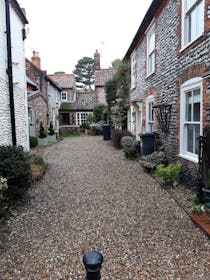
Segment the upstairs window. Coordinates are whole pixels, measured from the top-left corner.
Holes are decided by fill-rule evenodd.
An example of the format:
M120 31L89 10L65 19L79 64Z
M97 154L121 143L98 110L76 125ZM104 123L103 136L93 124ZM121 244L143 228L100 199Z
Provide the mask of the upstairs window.
M67 101L67 92L62 92L61 95L61 100L63 101Z
M131 89L135 88L136 86L136 69L137 71L136 67L137 69L136 62L136 53L134 52L131 57Z
M182 11L182 19L183 17L182 24L183 29L182 36L182 43L183 47L187 45L197 39L203 33L204 29L204 1L202 0L183 0L182 3L183 8Z
M147 33L147 77L155 71L155 25L153 24L150 28Z

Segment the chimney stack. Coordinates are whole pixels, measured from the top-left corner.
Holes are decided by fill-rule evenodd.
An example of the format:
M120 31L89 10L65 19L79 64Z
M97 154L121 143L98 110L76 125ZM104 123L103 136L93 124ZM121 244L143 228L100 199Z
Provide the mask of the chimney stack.
M34 65L38 68L41 69L41 63L39 55L39 52L33 51L33 57L32 55L31 60L33 64Z
M96 70L100 70L100 54L97 49L96 52L94 54L94 69Z

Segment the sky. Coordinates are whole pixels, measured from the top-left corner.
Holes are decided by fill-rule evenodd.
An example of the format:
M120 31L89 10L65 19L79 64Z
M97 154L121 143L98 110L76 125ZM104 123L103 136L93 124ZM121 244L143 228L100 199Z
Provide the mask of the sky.
M72 73L78 61L84 57L93 57L96 49L100 52L101 58L101 68L107 68L111 66L111 62L118 58L122 59L126 53L152 1L153 0L72 0L18 0L19 5L25 8L27 18L29 22L27 39L25 41L26 53L26 57L30 59L33 51L38 51L41 59L41 68L51 74L57 71L63 71L67 73Z

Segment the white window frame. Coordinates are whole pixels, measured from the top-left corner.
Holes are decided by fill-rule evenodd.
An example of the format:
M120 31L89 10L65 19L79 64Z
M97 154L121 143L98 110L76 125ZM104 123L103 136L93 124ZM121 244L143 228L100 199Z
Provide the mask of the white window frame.
M77 126L79 126L83 124L84 123L86 123L86 119L87 115L89 115L93 113L91 112L77 112L76 115L76 122ZM85 122L83 116L85 115Z
M152 22L147 31L147 67L146 72L148 77L149 76L155 72L155 44L156 46L155 37L155 24L156 23ZM150 50L150 40L152 36L154 36L154 40L153 44L154 44ZM150 60L152 60L152 67L150 70Z
M186 93L193 90L200 89L200 122L199 122L192 121L191 123L197 125L195 124L200 124L200 135L202 135L202 109L203 105L202 94L203 90L202 85L202 78L200 77L196 77L185 82L181 87L180 109L180 152L179 156L190 161L197 163L198 161L198 155L194 153L187 151L187 124L190 124L189 123L186 119Z
M67 101L67 92L61 92L61 101ZM66 97L64 98L63 99L63 95L64 93Z
M154 101L154 97L155 96L151 95L147 97L146 102L146 132L150 132L154 131L154 109L152 108ZM150 107L153 110L151 111L150 111ZM151 112L151 115L150 113Z
M137 71L137 65L136 56L136 52L133 52L132 56L131 54L131 89L134 89L136 86L136 81L137 75L136 77Z
M188 0L182 0L182 49L186 48L189 45L196 40L203 34L204 30L204 0L192 0L192 4L188 7L187 2ZM192 31L190 27L191 15L192 17L193 12L195 12L196 19L196 23L192 24L196 30L194 36L191 33ZM199 8L202 9L202 17L199 12Z

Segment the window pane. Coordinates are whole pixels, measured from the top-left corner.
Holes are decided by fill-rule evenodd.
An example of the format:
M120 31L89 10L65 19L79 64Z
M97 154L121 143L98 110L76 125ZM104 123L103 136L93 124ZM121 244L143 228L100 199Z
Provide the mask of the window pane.
M197 21L197 13L196 9L192 11L190 17L190 21L189 32L190 36L189 37L189 41L192 41L198 36L196 31L197 29L197 23L199 23L199 21Z
M187 125L187 151L193 153L193 125Z
M197 36L202 34L203 33L203 29L204 15L203 5L203 1L200 1L202 2L198 5L197 10L197 20L196 24L197 30Z
M187 92L186 95L186 121L190 121L193 119L191 118L192 112L192 92Z
M154 31L153 29L149 35L149 41L148 52L150 53L154 50L155 46L155 36Z
M193 103L194 108L193 113L193 120L196 121L200 121L200 89L197 89L193 91L193 101L194 105Z
M200 129L200 125L195 125L195 154L199 154L199 143Z
M186 0L186 10L187 10L193 5L196 0Z

